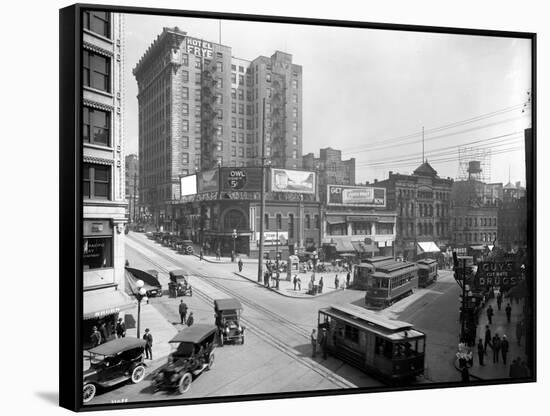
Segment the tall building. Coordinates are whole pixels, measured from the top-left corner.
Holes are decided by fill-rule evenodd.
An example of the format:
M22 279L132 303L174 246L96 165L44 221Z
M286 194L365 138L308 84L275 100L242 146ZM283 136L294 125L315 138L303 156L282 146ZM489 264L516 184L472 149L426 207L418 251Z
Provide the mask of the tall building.
M127 216L130 222L137 222L140 216L138 194L139 184L138 177L139 173L138 158L137 154L130 154L125 157L125 193L128 206L127 212Z
M438 252L450 243L450 197L453 180L449 178L440 178L430 164L426 161L419 166L411 175L395 174L390 171L388 179L378 182L375 186L385 187L387 191L387 201L388 209L397 211L397 228L395 248L395 256L402 256L406 259L415 260L418 254Z
M132 306L130 299L124 292L125 281L124 228L126 220L123 119L123 14L88 11L83 14L83 126L81 139L83 144L83 257L83 308L84 312L82 330L84 344L88 342L92 327L104 322L108 325L113 325L120 311Z
M304 169L317 171L318 184L320 200L326 201L327 184L342 185L355 185L355 157L348 160L342 160L342 154L341 150L336 150L328 147L320 150L320 158L315 158L313 153L308 153L302 157L302 165Z
M161 222L172 223L170 206L180 196L179 177L196 171L214 168L220 165L240 167L259 165L262 149L262 137L265 137L265 153L274 167L300 169L302 162L302 67L293 63L291 54L276 51L271 57L260 56L250 61L233 57L231 47L192 37L176 27L165 28L147 50L132 71L138 83L139 125L140 200L152 216L157 224Z

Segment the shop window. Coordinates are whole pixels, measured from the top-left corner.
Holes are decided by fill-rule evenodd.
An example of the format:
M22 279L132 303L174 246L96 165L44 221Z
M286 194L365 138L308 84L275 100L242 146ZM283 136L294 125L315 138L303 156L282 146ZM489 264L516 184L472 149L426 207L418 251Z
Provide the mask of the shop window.
M99 90L110 92L110 66L111 62L110 58L103 56L87 50L83 50L83 85L89 87Z
M94 269L109 268L113 267L112 254L112 237L102 237L100 238L84 238L83 251L83 256L82 260L83 264L83 268L85 271Z
M110 166L90 164L83 164L83 197L89 199L110 199L111 170Z
M110 146L110 112L109 112L88 107L83 107L83 141L87 143L105 146Z

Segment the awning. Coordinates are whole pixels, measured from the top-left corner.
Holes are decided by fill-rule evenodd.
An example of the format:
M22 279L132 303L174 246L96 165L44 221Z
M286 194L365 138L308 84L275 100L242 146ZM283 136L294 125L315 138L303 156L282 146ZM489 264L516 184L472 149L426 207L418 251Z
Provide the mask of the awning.
M378 222L381 223L395 223L395 217L379 217Z
M356 250L350 241L346 240L342 240L338 239L339 240L335 240L336 246L336 251L339 252L355 252Z
M351 243L357 252L362 253L377 253L380 251L379 250L375 243L367 244L361 241L352 241Z
M418 245L421 251L426 253L439 252L440 252L440 250L437 245L433 242L429 241L431 242L417 242Z
M85 292L83 299L83 320L102 318L104 316L115 314L123 310L132 308L134 305L134 300L121 291L116 290L112 290L107 292L103 291Z
M342 216L333 216L331 217L327 216L326 220L328 224L341 224L346 222L345 218Z

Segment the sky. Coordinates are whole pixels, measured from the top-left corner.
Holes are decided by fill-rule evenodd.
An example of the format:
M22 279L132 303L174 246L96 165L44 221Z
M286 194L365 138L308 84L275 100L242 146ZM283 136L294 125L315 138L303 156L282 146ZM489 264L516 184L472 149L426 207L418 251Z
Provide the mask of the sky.
M531 125L530 97L531 81L531 42L527 39L437 34L429 33L221 20L221 43L232 47L233 57L251 60L260 55L270 56L276 49L292 54L294 63L303 67L303 155L312 152L318 157L320 148L330 147L341 150L344 159L354 157L356 161L356 183L386 179L390 171L409 174L422 163L424 142L424 157L442 177L457 178L464 174L459 161L459 153L469 155L462 160L479 159L486 162L484 172L487 182L525 182L523 130ZM126 153L136 153L138 132L137 84L131 72L139 59L164 28L177 26L191 36L218 43L220 20L126 14L125 19L125 64L124 68Z

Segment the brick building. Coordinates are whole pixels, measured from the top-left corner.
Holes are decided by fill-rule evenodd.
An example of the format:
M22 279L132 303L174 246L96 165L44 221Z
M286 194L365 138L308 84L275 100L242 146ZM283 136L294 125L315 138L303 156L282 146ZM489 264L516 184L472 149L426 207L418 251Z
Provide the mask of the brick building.
M376 186L385 187L387 192L387 208L397 213L395 252L395 256L401 256L409 260L415 260L421 254L428 254L437 252L449 244L451 239L450 218L450 197L453 180L449 178L441 178L426 160L410 175L389 172L389 179L377 182Z
M83 125L81 139L83 143L83 258L83 319L82 332L84 345L88 343L92 326L105 322L109 325L114 323L120 311L132 306L131 300L124 292L125 281L124 274L124 227L126 220L123 120L123 60L124 56L123 15L114 13L86 11L83 15Z
M162 220L170 224L170 205L180 196L179 177L200 170L211 169L218 165L243 167L257 165L261 151L262 125L265 118L265 138L266 154L273 166L294 169L302 167L302 67L293 63L291 54L276 51L271 57L260 56L250 61L233 57L231 47L192 37L176 27L165 28L144 54L133 70L138 86L139 122L140 199L157 224Z

